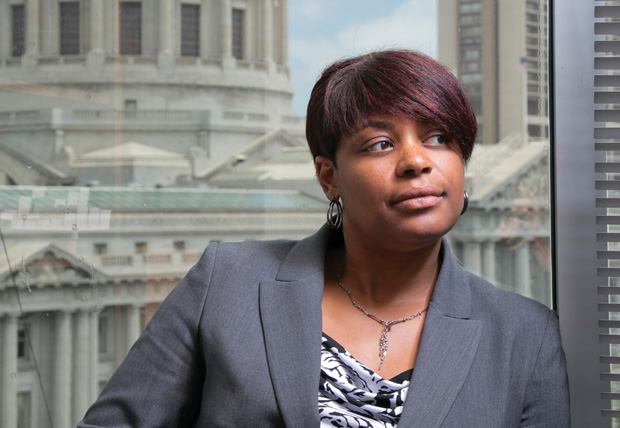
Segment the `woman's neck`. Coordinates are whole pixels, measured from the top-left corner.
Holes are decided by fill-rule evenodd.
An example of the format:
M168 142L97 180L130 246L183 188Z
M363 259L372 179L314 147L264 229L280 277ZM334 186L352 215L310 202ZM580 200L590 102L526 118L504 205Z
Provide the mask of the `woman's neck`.
M345 245L342 250L336 251L333 256L337 259L336 268L340 274L342 282L355 296L358 300L374 306L404 305L409 306L416 303L425 304L429 302L439 269L439 253L441 245L441 239L428 245L406 251L391 251L385 248L367 245L361 245L354 239L347 239L345 234Z

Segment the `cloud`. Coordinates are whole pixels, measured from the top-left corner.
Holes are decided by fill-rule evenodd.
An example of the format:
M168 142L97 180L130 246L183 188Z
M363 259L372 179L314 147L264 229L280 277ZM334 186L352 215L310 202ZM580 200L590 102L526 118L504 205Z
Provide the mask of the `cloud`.
M312 13L312 25L316 27L309 31L309 26L298 32L292 27L290 31L290 61L294 94L293 109L295 114L303 115L312 86L324 67L338 58L360 54L374 49L403 47L420 50L432 56L436 55L437 24L435 2L424 0L409 0L398 2L375 2L370 0L360 1L346 7L346 1L339 4L343 9L341 13L345 13L347 24L339 27L344 19L320 19L320 17L330 11L329 4L324 1L299 0L298 2L291 2L290 7L303 7L294 13L305 13L304 6ZM387 4L395 5L391 10L383 10ZM332 2L331 13L340 12L335 10ZM314 2L314 6L305 4ZM300 20L300 14L295 18Z

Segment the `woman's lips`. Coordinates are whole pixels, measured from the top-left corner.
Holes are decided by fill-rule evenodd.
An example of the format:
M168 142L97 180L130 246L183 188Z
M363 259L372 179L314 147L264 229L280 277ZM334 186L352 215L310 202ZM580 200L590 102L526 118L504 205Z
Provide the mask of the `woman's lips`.
M437 204L443 198L443 193L432 185L419 188L412 188L394 198L392 204L394 207L406 209L422 209L431 207Z

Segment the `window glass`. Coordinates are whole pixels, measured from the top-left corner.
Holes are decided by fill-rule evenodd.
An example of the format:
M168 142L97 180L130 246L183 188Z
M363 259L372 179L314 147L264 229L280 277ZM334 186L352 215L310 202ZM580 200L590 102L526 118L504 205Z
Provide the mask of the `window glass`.
M12 17L11 15L12 37L12 41L11 48L13 57L19 57L23 55L25 51L24 47L25 31L24 9L24 5L14 5L11 7Z
M234 58L239 59L244 59L244 29L245 11L241 9L234 8L232 12L232 53Z
M63 2L59 3L60 9L60 55L72 55L79 54L80 44L80 27L79 2Z
M120 1L120 23L119 46L120 55L140 55L142 51L142 3L140 2Z
M0 2L0 228L3 255L0 259L0 416L0 425L40 428L74 426L101 390L164 299L200 257L208 243L248 240L300 239L316 231L325 221L327 202L318 184L305 139L305 111L311 88L323 67L336 59L383 47L403 47L420 50L448 65L463 84L480 122L477 144L466 174L470 208L447 237L455 256L468 269L501 287L551 304L549 221L546 1L496 2L441 0L433 2L349 0L304 2L248 0L212 1L10 1Z
M199 56L200 46L200 5L186 4L181 4L181 56Z

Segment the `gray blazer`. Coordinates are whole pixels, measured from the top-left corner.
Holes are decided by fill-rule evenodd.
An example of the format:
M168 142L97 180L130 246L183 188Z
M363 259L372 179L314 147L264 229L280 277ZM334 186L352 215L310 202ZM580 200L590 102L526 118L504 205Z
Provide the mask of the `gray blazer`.
M210 245L199 262L166 299L124 361L78 427L319 427L318 394L321 339L321 305L324 277L324 258L331 231L324 226L318 233L302 241L253 242ZM420 348L399 427L547 427L560 428L569 426L568 390L564 356L561 347L556 314L543 305L499 289L462 269L452 257L445 242L442 248L443 261L424 326Z

